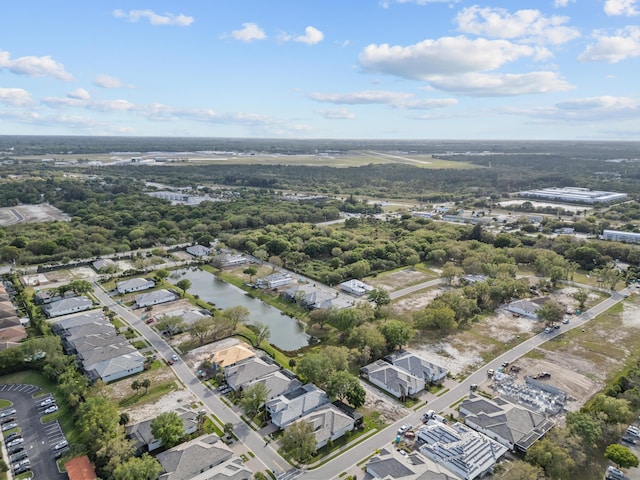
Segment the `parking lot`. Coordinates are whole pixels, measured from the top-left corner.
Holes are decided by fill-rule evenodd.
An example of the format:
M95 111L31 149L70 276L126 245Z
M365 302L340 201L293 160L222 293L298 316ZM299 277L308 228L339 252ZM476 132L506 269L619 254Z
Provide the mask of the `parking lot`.
M20 462L28 466L33 473L34 478L43 478L55 480L68 478L66 473L59 473L56 462L56 454L66 451L68 447L64 433L57 420L42 423L41 418L45 411L55 405L55 400L50 393L36 398L33 397L41 392L41 388L33 385L17 384L2 384L0 388L0 398L11 401L13 406L0 410L0 416L13 417L13 421L6 424L15 422L16 426L3 432L3 438L15 434L11 439L4 441L7 452L11 452L10 461L7 462L15 473L14 466L18 467ZM62 446L56 450L55 445Z

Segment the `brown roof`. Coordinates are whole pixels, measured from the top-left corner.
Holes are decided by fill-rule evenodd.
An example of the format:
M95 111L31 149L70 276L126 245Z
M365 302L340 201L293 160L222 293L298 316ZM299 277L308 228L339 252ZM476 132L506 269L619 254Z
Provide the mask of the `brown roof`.
M76 457L65 463L65 467L68 474L69 480L96 480L97 476L94 468L87 456L80 457Z
M212 356L212 362L222 368L231 365L233 365L241 360L255 356L255 352L243 343L215 352Z
M16 326L12 326L7 328L0 329L0 341L5 342L18 342L26 338L27 334L25 328L20 325Z

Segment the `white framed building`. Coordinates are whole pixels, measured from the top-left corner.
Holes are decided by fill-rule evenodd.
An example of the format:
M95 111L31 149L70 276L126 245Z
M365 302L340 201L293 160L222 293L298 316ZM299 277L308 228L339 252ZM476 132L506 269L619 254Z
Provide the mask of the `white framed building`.
M604 229L602 237L605 240L616 241L628 243L640 243L640 233L628 232L624 231L610 230Z
M624 193L591 190L587 188L573 187L552 187L542 189L517 192L519 196L525 198L531 198L552 201L573 203L594 204L600 203L605 204L616 203L621 202L627 199L628 195Z
M155 287L155 281L151 279L145 278L135 278L127 280L121 281L116 283L116 289L119 294L124 294L139 291L146 290Z
M47 317L51 318L88 310L93 307L93 302L88 298L84 296L70 298L64 299L44 305L42 307L43 311Z
M344 291L353 295L358 296L362 296L375 289L374 287L356 279L351 279L353 280L346 281L340 284L340 288Z
M274 273L262 278L259 278L256 282L256 287L263 289L266 288L276 288L287 285L293 282L293 278L289 274L281 273Z
M179 298L177 294L168 290L162 289L143 294L137 295L135 298L135 303L136 307L141 308L158 304L170 302L175 300Z

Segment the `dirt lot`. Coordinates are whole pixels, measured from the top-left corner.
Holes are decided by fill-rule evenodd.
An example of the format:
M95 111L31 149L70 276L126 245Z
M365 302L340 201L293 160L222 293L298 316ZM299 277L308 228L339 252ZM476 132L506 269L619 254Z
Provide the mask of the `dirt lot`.
M412 268L408 268L393 272L375 277L367 278L365 282L377 288L383 288L390 292L394 291L423 282L437 278L437 275L430 275L422 271Z
M37 205L21 205L13 207L0 208L0 226L6 226L21 223L32 223L52 221L69 221L70 217L58 209L48 204L39 204Z

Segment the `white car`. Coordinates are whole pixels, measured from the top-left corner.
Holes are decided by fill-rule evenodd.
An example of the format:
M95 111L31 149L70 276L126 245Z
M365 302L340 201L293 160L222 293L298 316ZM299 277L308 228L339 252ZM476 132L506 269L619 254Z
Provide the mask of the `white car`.
M177 362L179 359L179 357L175 354L174 353L171 357L171 359L175 362Z
M410 424L403 424L398 430L398 435L402 435L404 433L408 430L410 430L413 426Z
M2 411L0 414L0 418L3 418L12 415L16 413L16 411L13 407L12 409Z
M57 411L59 407L57 405L53 405L44 410L44 414L48 414L53 413Z
M53 404L55 401L56 400L52 397L48 397L50 398L47 398L41 402L40 402L39 406L43 407L46 406Z
M18 424L14 422L10 423L9 423L2 426L2 431L7 431L12 429L18 427Z
M24 443L24 439L20 437L13 440L8 443L7 443L6 447L9 448Z
M67 440L63 440L54 445L54 450L60 450L67 447L68 445L68 444Z

